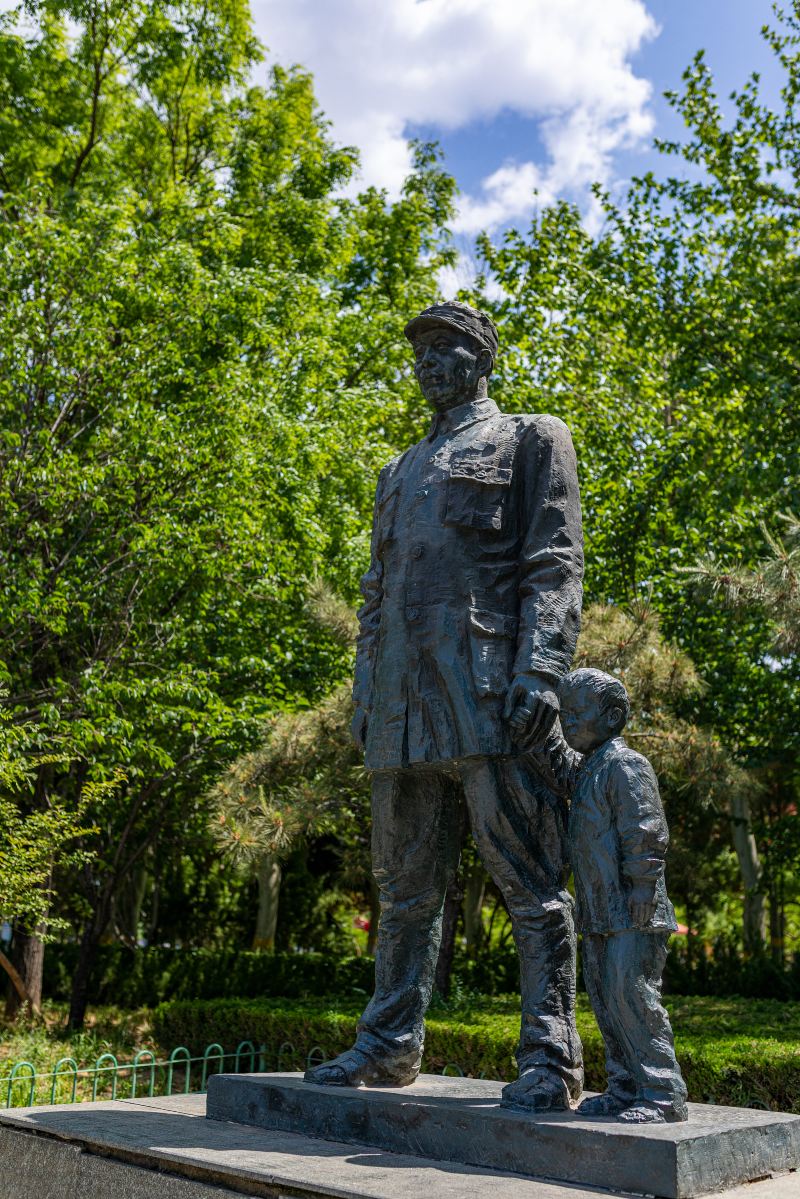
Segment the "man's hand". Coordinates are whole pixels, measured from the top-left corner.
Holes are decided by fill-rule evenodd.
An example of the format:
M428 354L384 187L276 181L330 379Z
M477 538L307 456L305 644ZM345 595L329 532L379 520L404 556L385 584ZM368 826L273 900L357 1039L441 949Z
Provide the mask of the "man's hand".
M633 887L628 898L628 906L631 920L635 928L642 929L647 928L656 910L655 890L652 884L642 884Z
M520 744L531 742L535 746L544 742L558 715L559 703L552 681L532 673L516 676L510 686L506 697L504 716L509 722L513 739Z
M358 750L363 753L365 749L368 723L368 712L363 708L357 705L351 723L351 735L353 743Z

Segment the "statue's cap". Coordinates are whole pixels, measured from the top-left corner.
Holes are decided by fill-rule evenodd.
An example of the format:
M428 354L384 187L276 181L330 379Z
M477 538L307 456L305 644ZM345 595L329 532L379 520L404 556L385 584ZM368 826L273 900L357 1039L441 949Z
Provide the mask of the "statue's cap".
M430 306L407 324L404 331L407 338L412 342L421 333L443 326L468 335L484 348L488 349L495 360L498 350L498 333L495 325L488 315L465 304L457 301L449 301Z

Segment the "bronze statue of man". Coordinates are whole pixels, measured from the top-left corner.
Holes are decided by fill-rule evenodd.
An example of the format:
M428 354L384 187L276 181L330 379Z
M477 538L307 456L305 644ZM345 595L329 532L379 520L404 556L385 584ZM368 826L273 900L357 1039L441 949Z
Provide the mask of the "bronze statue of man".
M582 1090L582 1057L575 1022L575 938L571 899L566 888L566 806L545 788L519 747L544 741L558 713L557 683L570 667L580 624L583 561L580 504L573 447L567 426L550 415L503 415L487 394L498 345L497 330L488 316L458 302L430 306L404 330L414 349L416 379L435 413L429 434L383 468L377 485L370 566L364 580L355 676L353 734L372 776L373 866L381 897L374 994L361 1019L354 1048L306 1073L306 1080L331 1085L412 1084L421 1066L424 1024L438 954L445 892L458 864L464 807L483 862L506 900L521 964L522 1025L517 1057L520 1077L503 1090L503 1103L532 1110L564 1109Z

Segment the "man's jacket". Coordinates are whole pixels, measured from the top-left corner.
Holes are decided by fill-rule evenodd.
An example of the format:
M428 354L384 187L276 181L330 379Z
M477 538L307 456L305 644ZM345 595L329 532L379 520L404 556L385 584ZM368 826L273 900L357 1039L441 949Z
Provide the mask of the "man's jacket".
M676 930L677 922L665 885L665 860L669 835L656 777L648 759L628 746L622 737L612 738L586 757L569 748L557 725L542 749L530 752L530 758L549 787L559 795L569 798L569 846L575 884L577 929L585 934L611 934L634 928L627 903L632 888L640 884L652 888L656 907L647 927L653 931Z
M569 432L560 420L546 415L506 416L487 398L435 417L430 435L388 464L381 472L376 493L370 568L364 578L353 700L369 713L365 763L369 769L391 769L423 763L444 763L472 756L498 756L516 752L502 713L507 690L514 676L534 672L556 680L569 670L580 625L583 562L581 520L575 457Z

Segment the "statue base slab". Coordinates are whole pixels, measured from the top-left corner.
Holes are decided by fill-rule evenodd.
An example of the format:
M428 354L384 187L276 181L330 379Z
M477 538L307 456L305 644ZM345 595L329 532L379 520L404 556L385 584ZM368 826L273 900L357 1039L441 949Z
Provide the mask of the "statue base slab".
M629 1125L607 1118L585 1119L572 1112L532 1114L500 1108L501 1082L423 1075L409 1088L338 1088L305 1083L299 1074L214 1075L209 1081L207 1112L208 1118L333 1141L375 1147L390 1152L549 1179L560 1182L657 1196L661 1199L692 1199L800 1167L800 1116L737 1108L690 1104L690 1120L681 1124Z
M243 1196L279 1199L445 1199L598 1199L612 1192L374 1148L233 1123L206 1120L206 1097L202 1095L179 1096L76 1104L0 1111L0 1196L4 1199L110 1199L239 1199ZM785 1173L710 1196L706 1199L798 1199L798 1174ZM614 1190L615 1199L634 1199L631 1190Z

